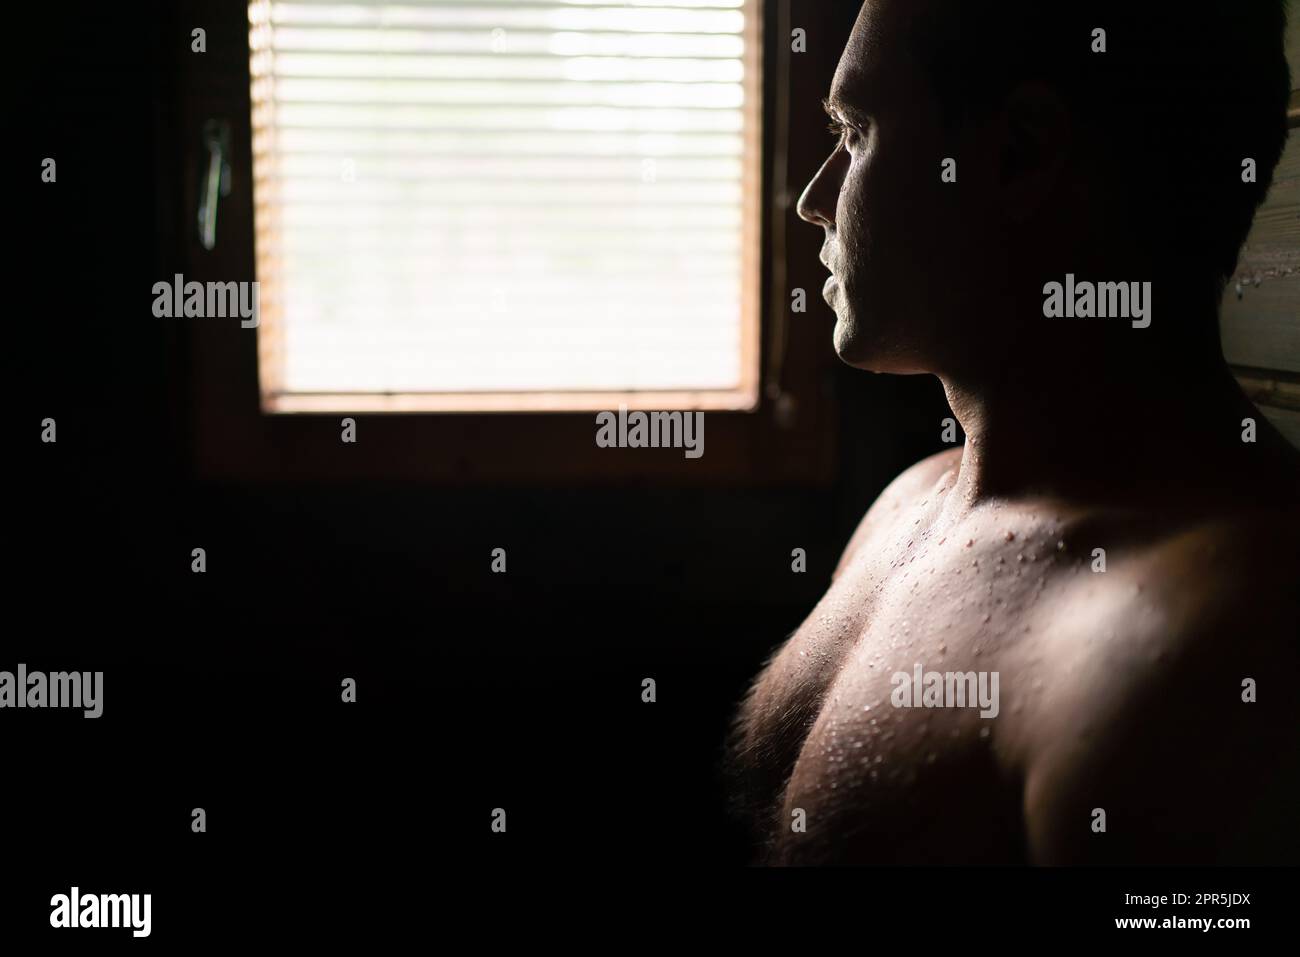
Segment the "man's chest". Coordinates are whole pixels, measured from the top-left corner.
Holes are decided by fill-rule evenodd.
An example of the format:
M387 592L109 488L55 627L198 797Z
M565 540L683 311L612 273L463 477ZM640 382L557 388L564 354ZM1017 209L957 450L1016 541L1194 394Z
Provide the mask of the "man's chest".
M987 778L996 766L994 727L1004 734L1024 705L1014 686L1008 702L1002 675L1008 670L1030 682L1034 627L1068 569L1064 557L1037 540L1014 547L1015 539L981 543L960 536L922 550L878 549L847 566L809 617L775 657L756 684L743 718L752 742L751 759L762 764L757 776L768 786L776 822L784 829L799 810L826 818L867 804L878 807L877 820L888 821L890 814L919 812L929 800L952 803L952 775ZM985 779L980 802L966 800L965 808L990 814L989 802L1002 800L1001 782Z

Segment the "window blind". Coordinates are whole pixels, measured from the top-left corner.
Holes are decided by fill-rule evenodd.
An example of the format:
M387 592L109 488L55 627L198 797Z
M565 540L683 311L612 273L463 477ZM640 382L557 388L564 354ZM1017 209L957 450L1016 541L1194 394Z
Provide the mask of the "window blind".
M295 395L498 393L740 393L757 380L757 220L756 0L635 0L624 4L511 0L380 3L303 0L250 4L255 217L262 312L259 347L264 395L284 409Z

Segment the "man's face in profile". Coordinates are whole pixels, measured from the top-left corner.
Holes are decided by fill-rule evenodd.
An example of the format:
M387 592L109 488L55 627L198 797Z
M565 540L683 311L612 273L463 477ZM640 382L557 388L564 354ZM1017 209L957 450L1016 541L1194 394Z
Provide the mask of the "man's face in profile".
M964 324L961 311L988 294L995 264L987 261L1002 245L1001 237L988 234L998 226L987 207L987 176L972 134L962 136L960 151L954 139L945 139L936 95L913 50L914 17L930 0L866 0L835 73L828 102L833 122L842 129L831 154L800 197L798 215L826 231L821 260L833 273L823 293L837 316L833 339L837 353L848 364L882 373L942 372L951 357L966 357L991 330L977 327L973 311ZM958 184L941 181L941 163L952 155L961 165Z

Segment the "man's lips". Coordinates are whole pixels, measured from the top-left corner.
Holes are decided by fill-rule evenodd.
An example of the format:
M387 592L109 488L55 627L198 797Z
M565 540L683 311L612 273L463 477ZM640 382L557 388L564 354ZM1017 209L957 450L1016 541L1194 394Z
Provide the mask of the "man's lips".
M828 254L823 250L819 257L819 262L832 273L825 282L823 289L823 297L828 299L832 291L839 286Z

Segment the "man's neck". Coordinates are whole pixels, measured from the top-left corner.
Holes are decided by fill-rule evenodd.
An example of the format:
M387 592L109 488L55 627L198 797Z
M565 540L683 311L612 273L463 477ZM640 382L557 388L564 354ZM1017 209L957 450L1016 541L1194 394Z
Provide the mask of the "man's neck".
M1249 409L1222 359L1217 356L1172 365L1155 357L1100 360L1066 355L1051 364L1006 363L994 378L979 381L961 377L943 377L950 406L967 436L953 498L956 509L970 508L988 500L1040 495L1121 501L1168 493L1171 484L1184 486L1197 479L1184 470L1193 456L1199 471L1216 467L1208 457L1241 447L1240 422Z

